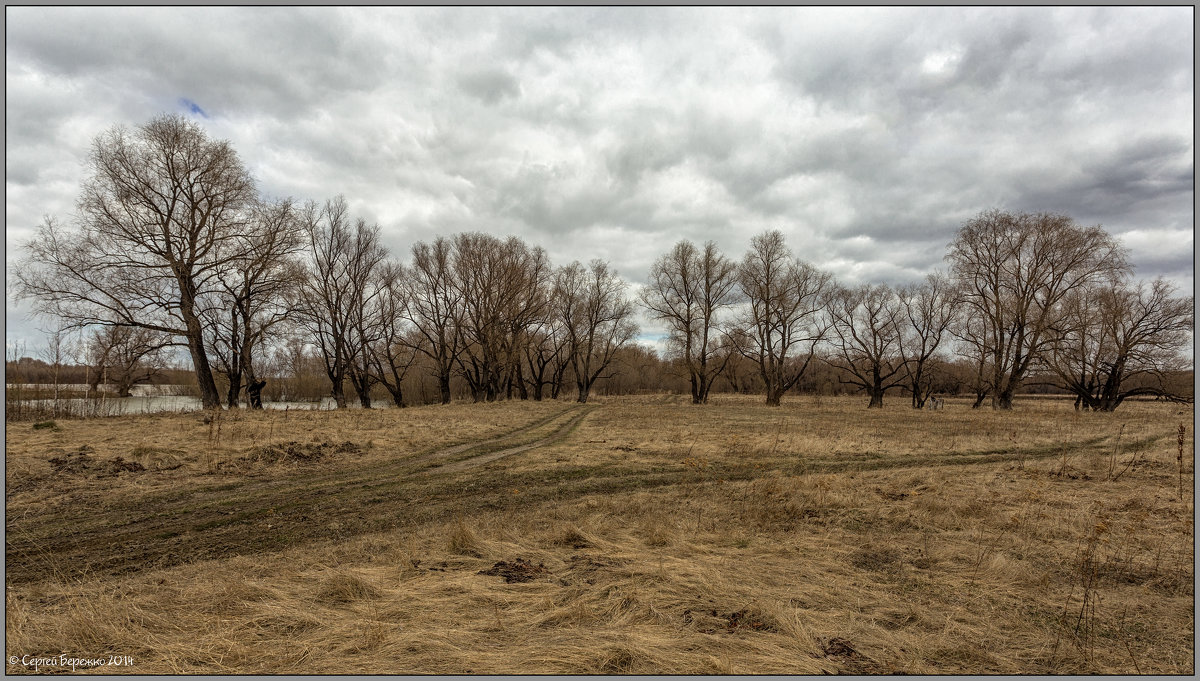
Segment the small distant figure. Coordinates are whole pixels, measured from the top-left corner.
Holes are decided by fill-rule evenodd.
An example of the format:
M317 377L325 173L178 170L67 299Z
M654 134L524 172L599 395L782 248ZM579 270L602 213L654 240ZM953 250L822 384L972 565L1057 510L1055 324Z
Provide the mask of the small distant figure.
M942 410L944 406L944 399L934 396L930 396L927 401L926 405L927 409L932 410Z

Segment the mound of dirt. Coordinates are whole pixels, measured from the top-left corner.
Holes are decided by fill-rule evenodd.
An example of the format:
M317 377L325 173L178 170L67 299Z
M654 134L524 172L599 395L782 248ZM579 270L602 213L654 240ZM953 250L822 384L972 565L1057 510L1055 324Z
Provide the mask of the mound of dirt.
M142 472L146 469L142 464L131 461L126 461L120 456L102 461L91 456L87 453L93 450L85 444L79 450L48 459L55 473L59 475L88 476L99 478L108 477L115 477L121 473L130 472Z
M726 618L728 630L734 630L741 629L745 630L774 632L779 630L778 626L772 617L751 610L743 609L729 614Z
M903 670L898 670L889 665L883 665L856 650L848 639L833 637L822 642L822 651L825 657L841 664L847 673L853 675L904 674Z
M833 637L824 643L823 648L823 652L826 656L835 657L853 657L859 655L850 641L839 637Z
M143 446L139 446L130 451L129 456L143 464L150 471L166 471L178 469L183 466L186 459L186 453L182 450Z
M683 610L683 620L685 624L692 624L702 633L714 634L721 630L728 632L747 631L776 632L780 630L778 624L771 616L749 609L742 609L729 613L720 613L716 608L700 608Z
M479 571L478 574L504 577L506 583L523 582L528 582L550 573L548 569L542 564L535 565L521 558L517 558L514 562L499 561L491 568Z
M293 441L284 443L275 443L251 448L234 463L241 464L259 464L266 465L282 463L317 463L336 454L361 454L363 450L359 445L348 441L340 443L324 442L311 442L305 443Z

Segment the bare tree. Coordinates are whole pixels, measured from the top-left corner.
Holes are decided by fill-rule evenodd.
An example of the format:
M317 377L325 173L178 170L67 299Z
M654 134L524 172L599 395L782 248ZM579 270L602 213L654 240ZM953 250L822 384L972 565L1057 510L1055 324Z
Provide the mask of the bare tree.
M1174 297L1174 287L1160 278L1149 283L1139 282L1135 287L1116 281L1103 286L1074 290L1064 301L1062 312L1052 329L1053 343L1046 360L1062 386L1077 395L1076 407L1099 411L1113 411L1127 398L1140 395L1152 395L1174 399L1185 399L1173 391L1165 379L1168 373L1189 369L1189 363L1182 353L1190 338L1194 320L1193 298Z
M255 357L275 328L295 318L297 301L296 290L305 275L298 257L303 244L303 235L298 218L298 212L290 199L272 202L262 202L255 205L235 257L229 260L219 278L221 290L218 296L220 304L210 309L207 315L212 353L228 384L226 403L229 408L238 407L243 383L246 389L248 405L253 409L263 409L262 392L266 382L257 369Z
M53 391L53 409L56 415L60 408L60 378L64 362L71 353L71 342L68 337L67 327L61 323L56 327L50 330L44 330L46 341L46 347L41 354L42 358L51 368Z
M299 288L302 311L299 317L321 354L333 397L338 409L347 407L344 384L350 377L364 408L370 406L369 362L366 357L366 348L373 339L374 329L369 326L373 321L365 313L376 291L372 285L374 273L387 255L379 241L379 228L360 219L352 223L344 197L338 196L319 207L310 201L301 212L301 223L304 229L310 259L305 284Z
M581 403L587 402L592 386L610 364L617 351L632 340L638 329L631 320L633 306L625 297L626 284L602 260L593 260L586 269L577 261L556 271L553 299L554 311L562 322L568 338L568 354L578 388L577 401Z
M640 300L654 318L666 322L669 329L669 344L688 372L693 404L707 403L712 381L724 370L728 355L716 354L718 330L718 313L735 302L737 278L737 265L722 255L710 240L701 252L688 240L678 242L669 253L659 258L652 266L648 285L641 290Z
M546 328L552 318L550 301L554 273L547 252L539 247L527 248L523 242L510 240L506 246L510 251L509 267L515 272L507 278L516 287L506 301L506 332L502 346L502 361L506 371L506 396L511 400L514 387L519 391L521 400L529 398L523 369L527 346L533 342L538 331Z
M746 357L739 349L751 347L750 335L744 330L735 328L722 336L717 342L714 351L726 367L721 375L733 392L743 394L756 393L763 388L760 371L756 362Z
M974 311L983 325L980 335L984 341L992 371L993 409L1011 409L1013 396L1034 362L1042 356L1052 338L1048 331L1065 296L1083 286L1117 276L1129 270L1122 247L1100 227L1080 227L1068 216L1042 213L1010 213L992 210L980 214L961 227L946 256L962 292L963 304Z
M457 324L461 302L461 292L454 280L452 243L443 237L439 237L431 244L419 242L412 247L412 266L406 269L405 286L408 295L405 300L404 317L413 324L412 345L413 349L424 354L431 360L438 383L441 404L448 404L451 400L451 376L461 350L461 336Z
M766 392L766 404L779 407L783 394L797 383L806 371L829 327L826 311L832 288L832 276L792 257L779 231L770 231L753 237L750 251L745 256L739 270L739 283L748 304L740 329L730 336L739 342L739 351L757 364Z
M244 231L247 208L256 196L253 181L228 142L210 140L198 125L181 117L162 115L131 132L119 126L96 138L88 162L90 177L85 181L78 204L79 223L75 229L67 229L49 217L26 247L30 256L17 269L17 297L34 299L37 312L55 315L79 327L104 323L143 328L175 336L188 347L205 408L217 408L220 402L205 345L204 325L201 318L205 296L214 289L216 275L236 252L237 236Z
M562 320L552 316L544 320L528 334L526 342L521 346L528 371L527 381L532 389L532 396L535 401L540 401L544 398L546 386L550 386L550 397L555 400L560 394L566 370L570 364L569 347L570 337Z
M354 249L350 258L351 304L348 314L350 335L349 339L348 376L362 407L371 408L371 389L381 374L377 371L376 352L384 342L389 320L384 319L379 299L388 292L383 287L384 280L378 276L380 270L386 263L387 252L379 243L379 227L375 225L368 226L361 218L356 221Z
M852 289L838 288L830 300L832 340L836 352L827 362L843 372L847 378L839 379L844 383L849 383L868 393L870 397L868 408L882 408L884 395L887 390L902 386L905 376L902 372L905 366L901 337L902 302L891 288L885 285L863 285Z
M918 285L902 287L898 292L903 314L900 339L905 360L904 368L914 409L922 409L932 390L934 376L931 368L938 349L943 346L955 317L958 294L951 281L939 271L927 276L924 282Z
M379 282L373 315L377 316L379 332L377 342L368 349L377 381L388 391L397 407L403 408L407 406L403 390L403 380L416 360L417 354L412 336L414 332L406 323L403 316L408 294L405 285L405 275L403 265L388 260L378 271Z
M970 369L969 376L966 382L974 394L972 409L979 409L985 400L994 390L993 378L995 374L992 368L992 353L990 352L984 314L977 309L966 307L956 316L949 329L958 346L957 354L969 363Z
M549 260L541 248L531 249L516 236L505 240L481 233L465 233L454 236L454 284L458 289L459 300L457 324L463 343L458 359L461 374L468 382L476 401L497 399L506 378L511 385L520 366L518 348L529 328L546 308L546 283L550 273Z
M166 334L139 327L109 325L98 328L91 335L87 345L86 355L91 369L92 383L88 389L94 392L103 380L112 381L119 397L129 397L134 385L152 380L166 367L166 359L163 353L164 349L173 345L172 338Z

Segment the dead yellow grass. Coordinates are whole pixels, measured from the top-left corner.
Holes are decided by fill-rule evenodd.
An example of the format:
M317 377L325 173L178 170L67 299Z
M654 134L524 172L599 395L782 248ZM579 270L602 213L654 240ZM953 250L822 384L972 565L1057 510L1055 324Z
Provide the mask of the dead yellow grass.
M10 655L132 655L135 665L92 672L179 673L1064 673L1193 673L1193 461L1189 431L1184 499L1178 499L1174 428L1193 417L1173 406L1139 403L1113 415L1077 414L1061 403L1024 404L1016 414L971 411L959 403L940 413L913 413L897 404L871 413L852 401L797 399L775 411L743 398L720 396L705 408L635 398L605 400L561 441L431 479L454 489L495 483L490 497L463 497L461 512L404 524L391 531L312 539L300 545L117 575L41 579L8 585L5 638ZM386 412L394 425L374 416L312 416L304 431L259 438L390 443L325 465L357 470L417 451L495 435L566 406L509 404L457 407L458 428L443 423L450 411ZM67 424L59 435L7 429L18 462L36 468L40 449L76 449L83 441L160 448L196 467L204 443L142 434L151 418ZM169 471L80 481L79 495L100 494L104 483L123 494L141 494L139 485L174 485L181 490L206 476L167 478ZM8 515L50 512L36 489L10 494ZM603 491L553 494L578 478L611 485ZM248 415L241 426L246 434L273 427Z

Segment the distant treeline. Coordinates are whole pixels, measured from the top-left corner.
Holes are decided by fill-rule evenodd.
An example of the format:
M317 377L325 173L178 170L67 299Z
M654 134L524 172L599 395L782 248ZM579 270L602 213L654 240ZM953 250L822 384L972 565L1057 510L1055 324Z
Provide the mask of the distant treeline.
M614 357L612 374L597 381L593 394L606 396L657 393L689 394L690 386L686 371L678 362L662 358L651 348L635 345L623 349ZM312 356L290 364L291 373L275 373L273 362L268 362L263 399L272 402L316 402L330 396L330 388L317 357ZM813 366L790 392L795 395L843 396L857 394L860 390L847 380L847 374L828 361ZM929 394L941 396L976 397L971 388L973 368L963 359L935 364ZM713 382L713 393L763 394L763 384L755 366L743 358L733 358L726 370ZM23 357L6 363L6 379L10 384L55 385L55 367L37 358ZM440 395L436 379L430 373L418 367L405 378L404 390L409 404L415 406L439 403ZM172 394L199 395L193 370L180 368L163 368L144 384L179 387ZM1052 375L1033 376L1021 393L1063 396L1074 395L1057 384ZM90 366L64 365L59 368L57 382L61 385L88 385L95 373ZM1181 371L1165 378L1175 393L1191 399L1193 387L1193 371ZM452 399L469 400L472 396L468 382L455 376L451 382ZM44 388L38 392L15 390L11 396L19 398L51 398L53 390ZM389 397L385 389L375 385L372 396L376 402L387 402ZM103 383L112 395L121 388L114 380ZM89 393L76 391L62 396L83 397ZM217 375L220 389L227 389L223 376Z

